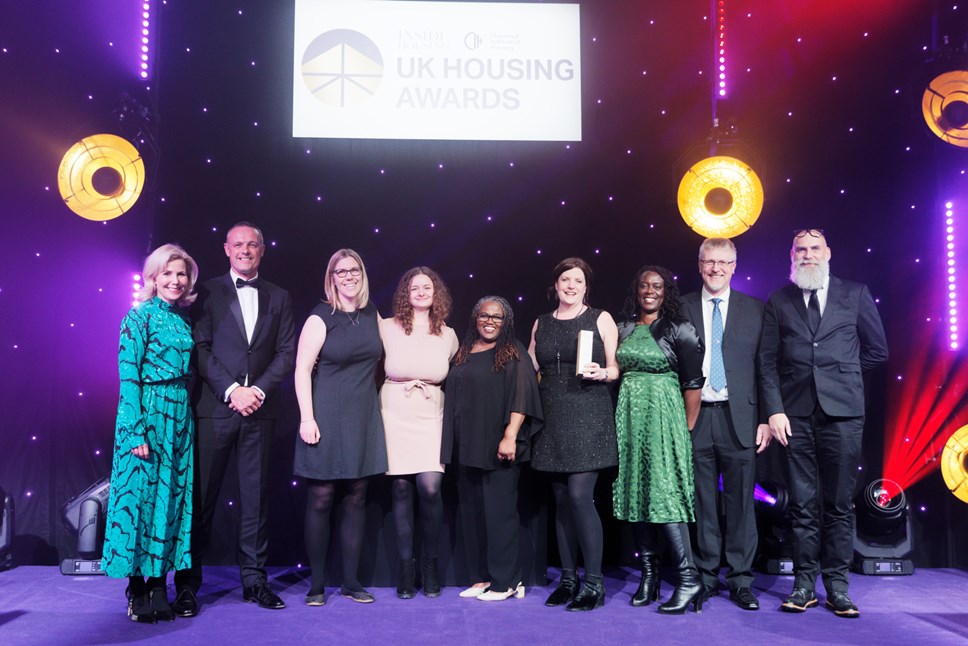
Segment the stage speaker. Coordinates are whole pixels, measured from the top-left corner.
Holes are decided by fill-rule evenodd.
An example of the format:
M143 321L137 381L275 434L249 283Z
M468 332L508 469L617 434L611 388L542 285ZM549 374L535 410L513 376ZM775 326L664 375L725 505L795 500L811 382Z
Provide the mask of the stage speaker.
M12 550L14 534L14 508L13 497L0 488L0 502L2 502L2 507L0 507L0 569L7 569L13 566L13 555Z
M110 489L110 481L106 478L102 478L66 503L63 510L63 519L68 528L77 533L77 551L79 558L64 559L61 564L61 574L71 575L103 574L99 557L103 544L104 520Z

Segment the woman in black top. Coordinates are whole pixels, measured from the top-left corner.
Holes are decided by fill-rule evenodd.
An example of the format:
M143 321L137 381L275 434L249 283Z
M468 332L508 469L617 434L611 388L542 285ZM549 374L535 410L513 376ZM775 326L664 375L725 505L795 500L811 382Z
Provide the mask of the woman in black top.
M518 546L519 530L517 486L521 464L530 458L530 437L542 417L536 379L525 348L514 336L513 312L505 298L487 295L474 306L468 329L447 375L441 462L459 464L459 510L469 568L474 584L460 594L489 602L524 596Z

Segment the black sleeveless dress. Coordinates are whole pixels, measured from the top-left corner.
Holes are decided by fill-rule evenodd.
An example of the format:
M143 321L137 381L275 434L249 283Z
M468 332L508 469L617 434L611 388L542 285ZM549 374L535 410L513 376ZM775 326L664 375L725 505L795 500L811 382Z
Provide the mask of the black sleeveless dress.
M535 334L535 353L540 372L539 390L545 422L543 428L533 440L531 465L534 469L549 472L570 473L597 470L616 465L618 460L613 402L608 386L605 382L585 380L575 374L579 331L588 330L593 332L592 360L600 365L605 366L604 346L596 324L602 310L590 308L574 319L559 320L550 313L540 316Z

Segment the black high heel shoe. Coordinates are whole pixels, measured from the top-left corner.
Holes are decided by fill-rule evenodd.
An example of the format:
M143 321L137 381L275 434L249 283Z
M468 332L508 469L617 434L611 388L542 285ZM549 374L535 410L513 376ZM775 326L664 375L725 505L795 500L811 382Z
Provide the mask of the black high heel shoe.
M133 594L129 587L125 591L128 602L127 609L127 614L131 620L140 623L152 624L156 623L156 618L151 606L148 592L144 591L139 594Z
M562 569L559 584L546 601L545 605L549 607L555 607L568 604L574 600L579 591L579 583L576 570L572 569Z
M590 575L586 574L581 590L572 602L567 605L566 610L574 612L577 611L590 611L604 606L605 590L602 579L602 575Z
M685 523L673 523L661 525L668 545L676 561L679 575L679 580L670 599L658 607L658 612L662 614L684 614L690 604L693 604L696 613L700 613L705 599L704 590L697 570L693 562L687 527Z
M660 584L658 569L658 558L654 555L643 554L641 557L641 579L637 590L630 600L630 605L637 607L647 606L658 600Z
M149 602L151 610L153 611L155 620L160 621L174 621L176 615L167 598L167 590L164 588L157 588L149 591Z

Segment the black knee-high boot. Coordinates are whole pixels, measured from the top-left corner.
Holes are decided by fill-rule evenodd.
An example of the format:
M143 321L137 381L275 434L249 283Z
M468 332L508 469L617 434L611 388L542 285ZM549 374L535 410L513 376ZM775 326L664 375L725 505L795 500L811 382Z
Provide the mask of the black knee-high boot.
M662 531L677 567L679 579L671 598L659 607L658 612L664 614L683 614L692 602L697 613L701 611L703 601L702 588L698 571L693 560L687 525L683 523L660 524Z
M655 528L652 523L634 523L633 529L639 553L641 572L640 583L637 590L631 599L630 605L637 607L646 606L658 600L660 582L658 569L659 565Z

